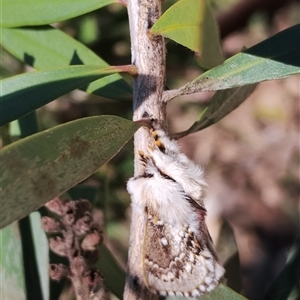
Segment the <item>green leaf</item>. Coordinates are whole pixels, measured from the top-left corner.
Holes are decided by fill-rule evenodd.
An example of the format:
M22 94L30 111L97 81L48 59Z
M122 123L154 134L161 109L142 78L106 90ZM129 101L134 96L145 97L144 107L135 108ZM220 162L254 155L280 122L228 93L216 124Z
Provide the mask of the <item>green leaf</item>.
M231 227L228 222L224 221L223 221L217 241L216 248L220 262L223 265L231 256L235 254L237 250L237 246L235 236L233 231Z
M219 40L218 27L206 0L180 0L170 7L157 21L149 31L153 34L159 34L171 39L184 46L196 52L196 54L201 56L201 63L205 68L210 68L219 64L224 61L220 48Z
M63 95L75 89L110 73L120 72L121 70L113 67L101 68L97 66L80 65L82 66L70 66L62 69L58 69L32 72L8 78L2 81L2 94L0 99L1 115L0 126L18 118L54 100L58 97Z
M197 299L204 300L246 300L247 298L235 292L226 286L222 284L221 284L211 292Z
M101 245L99 248L100 256L100 260L96 263L95 267L99 268L104 275L104 282L106 286L110 289L110 291L120 299L122 299L125 285L125 280L126 276L125 271L121 268L105 245Z
M46 238L45 233L41 226L40 215L37 211L20 220L19 221L19 227L21 236L23 257L23 266L25 271L27 298L30 299L40 299L49 300L49 259L48 242ZM18 122L20 133L22 138L38 132L39 128L35 111L19 119Z
M29 215L30 221L33 238L36 260L37 261L38 273L40 280L41 287L42 289L43 299L49 299L49 252L48 241L46 237L45 232L42 228L41 221L40 212L34 212Z
M26 297L25 282L22 259L22 251L21 242L18 225L16 222L5 228L0 231L0 239L1 243L0 252L0 258L1 298L4 299L16 299L23 300L27 299Z
M38 70L42 70L66 67L70 65L78 65L82 64L91 65L99 65L99 67L108 67L109 65L88 48L68 35L57 29L50 26L42 26L33 28L2 28L2 38L1 43L5 49L20 60L24 62ZM90 93L113 99L127 100L132 98L132 92L131 88L119 74L113 74L95 81L83 89Z
M283 300L287 299L294 289L298 290L298 295L293 299L298 299L299 295L299 290L300 270L299 265L300 267L300 238L298 238L291 249L290 253L289 258L285 267L284 268L269 288L265 296L264 296L263 300Z
M224 267L226 271L225 270L226 278L226 285L235 291L241 291L242 287L242 276L241 272L239 256L235 237L234 233L231 227L225 220L222 225L216 246L216 250L218 254L219 259L221 263Z
M179 138L195 132L199 131L216 123L227 115L234 110L247 99L252 92L253 92L257 85L251 85L247 86L231 89L221 91L217 91L211 100L209 104L204 110L197 121L187 130L183 132L176 134L175 137Z
M251 84L268 80L280 79L291 75L300 74L300 45L299 41L300 31L300 25L295 25L248 49L226 60L223 64L204 73L191 82L179 89L177 95L189 94L201 91L208 91L226 89Z
M44 0L21 0L23 1L15 0L0 0L0 6L2 11L0 21L0 26L5 27L10 27L27 26L48 24L65 20L82 15L113 3L118 2L115 0L91 0L87 1L75 0L50 0L52 1Z
M226 262L224 265L226 277L226 285L235 291L238 292L242 290L242 274L239 253L236 251Z
M239 294L235 292L226 286L222 284L220 284L212 291L207 294L200 297L196 297L195 299L204 300L246 300L248 299ZM168 297L165 299L170 300L186 300L186 297Z
M95 116L81 119L64 124L36 134L4 147L0 153L0 208L0 229L16 220L24 217L44 204L51 199L60 195L92 174L103 164L113 157L132 136L139 126L134 122L115 116Z
M35 253L35 249L33 243L33 239L31 227L30 220L29 216L26 217L19 220L19 228L21 237L23 258L23 263L24 273L26 288L26 295L28 299L43 299L42 293L41 280L38 269Z

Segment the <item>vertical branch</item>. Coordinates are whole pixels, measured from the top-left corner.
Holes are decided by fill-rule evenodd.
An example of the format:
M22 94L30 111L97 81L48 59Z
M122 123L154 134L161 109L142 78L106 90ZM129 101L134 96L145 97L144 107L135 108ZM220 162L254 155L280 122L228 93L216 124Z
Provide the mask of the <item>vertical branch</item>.
M128 0L128 10L131 40L132 62L137 68L139 74L134 78L133 91L133 104L134 112L133 119L138 120L145 117L149 117L158 119L162 126L165 127L166 118L166 107L162 100L162 95L165 82L165 50L164 39L159 36L148 36L147 32L161 15L162 0ZM143 284L143 243L145 230L146 218L145 214L138 211L133 207L131 221L130 242L128 260L128 265L126 285L124 295L125 300L157 299L158 297L150 293ZM137 152L141 150L147 153L149 134L148 130L141 127L135 135L135 139L134 143L135 149L135 176L140 175L143 169L140 164Z

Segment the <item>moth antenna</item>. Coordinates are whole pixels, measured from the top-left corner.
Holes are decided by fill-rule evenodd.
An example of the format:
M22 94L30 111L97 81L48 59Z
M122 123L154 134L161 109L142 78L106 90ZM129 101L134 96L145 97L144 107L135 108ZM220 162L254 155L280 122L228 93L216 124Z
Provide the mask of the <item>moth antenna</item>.
M155 145L158 147L161 152L165 153L166 152L166 148L164 144L159 140L157 140L156 142L155 140Z
M142 150L138 150L138 154L139 156L144 157L145 156L143 151Z
M160 131L158 123L153 119L151 119L152 125L153 126L150 130L151 133L155 141L155 145L158 147L161 152L165 153L166 151L166 147L162 141L160 140L159 129Z

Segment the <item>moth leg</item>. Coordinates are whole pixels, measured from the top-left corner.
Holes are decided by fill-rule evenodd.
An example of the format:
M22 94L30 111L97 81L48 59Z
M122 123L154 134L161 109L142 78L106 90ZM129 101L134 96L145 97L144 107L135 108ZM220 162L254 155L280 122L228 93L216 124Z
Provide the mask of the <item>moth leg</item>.
M151 157L146 155L142 150L138 150L139 159L140 159L142 165L144 165L142 166L146 168L147 167L149 162L152 158Z
M150 131L153 137L155 142L155 146L159 148L160 151L164 153L166 152L166 148L164 144L160 139L160 134L159 134L160 132L159 131L154 129L155 128L151 128ZM152 150L154 150L153 148Z
M144 157L145 159L145 155L143 151L142 150L138 150L138 154L142 160Z
M173 156L173 155L181 153L180 152L180 150L175 140L172 140L168 135L161 127L157 120L151 119L150 122L152 127L150 128L150 132L152 135L154 139L154 143L157 148L164 154L169 155L169 154Z

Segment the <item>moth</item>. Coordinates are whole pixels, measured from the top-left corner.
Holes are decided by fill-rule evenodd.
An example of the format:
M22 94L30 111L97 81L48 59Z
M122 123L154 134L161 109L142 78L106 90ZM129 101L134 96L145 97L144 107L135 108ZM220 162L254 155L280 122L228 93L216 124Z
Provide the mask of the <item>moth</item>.
M133 209L138 209L146 215L145 231L143 245L143 263L144 283L151 292L165 296L182 296L193 298L205 294L213 289L218 285L224 274L224 268L220 265L205 222L206 211L203 201L207 187L204 177L204 171L200 167L181 152L177 143L169 137L156 121L152 121L152 128L150 129L153 139L149 146L148 153L138 152L145 171L140 175L132 178L128 181L127 188L131 196Z

